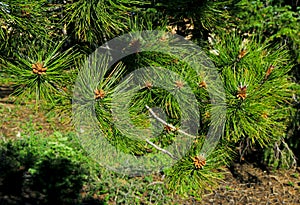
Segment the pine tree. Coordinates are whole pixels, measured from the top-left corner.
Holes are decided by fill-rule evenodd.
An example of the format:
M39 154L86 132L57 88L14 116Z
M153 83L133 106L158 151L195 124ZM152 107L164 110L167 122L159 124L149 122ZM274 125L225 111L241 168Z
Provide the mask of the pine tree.
M180 156L172 166L162 170L166 177L167 186L175 193L201 198L199 194L214 187L223 176L222 170L237 158L242 159L255 150L261 153L263 160L275 167L293 167L297 161L294 152L299 146L297 139L288 137L287 130L291 125L290 115L299 116L299 87L290 75L296 72L299 61L297 30L292 27L284 28L273 28L272 19L260 26L257 19L264 17L263 13L247 18L241 8L270 10L278 7L268 6L259 1L250 7L246 1L218 1L198 1L126 1L100 0L55 1L45 0L23 1L0 1L0 75L12 82L19 100L33 93L35 97L37 108L43 105L45 109L56 107L71 112L73 98L73 108L79 116L74 116L74 124L89 127L91 123L95 125L81 140L82 144L93 157L99 157L95 150L99 145L92 142L99 142L97 138L91 138L94 130L101 131L107 142L122 153L137 157L160 155L166 164L175 157L166 149L182 136L191 137L189 151ZM97 55L90 57L98 47L123 34L146 30L157 30L180 34L203 48L216 67L224 88L224 103L219 106L212 106L210 91L217 95L220 91L213 86L209 75L196 73L189 64L167 53L145 52L138 52L142 43L137 39L128 44L131 49L137 49L134 53L123 58L109 67L109 56L100 56L102 61L97 61ZM174 78L171 87L184 93L188 87L197 99L196 107L181 107L175 96L166 90L156 86L156 79L164 79L163 71L149 69L147 75L139 77L145 78L145 83L137 90L124 92L119 88L129 86L132 81L125 77L142 67L161 67L178 74L178 79ZM217 146L207 154L200 153L211 126L216 122L212 114L219 114L219 120L225 122L224 131ZM181 120L192 113L200 115L191 119L202 127L192 136L184 132ZM114 115L125 107L118 107L114 110L115 92L121 96L118 102L128 108L129 117L117 122ZM146 133L130 129L131 124L140 130L151 127L153 123L155 129L164 129L151 139ZM282 14L294 16L298 14L285 5ZM149 160L148 164L136 165L151 169L152 165ZM73 90L74 83L83 89L78 92ZM93 72L97 67L106 68L105 71ZM295 25L297 16L288 20ZM287 45L281 42L282 38L287 38ZM188 104L190 100L186 97L182 99ZM287 18L281 17L281 22L286 22ZM293 129L299 129L299 125L295 124ZM91 78L99 79L90 83ZM296 62L291 60L297 56ZM226 105L226 113L222 111ZM181 83L182 78L187 84Z

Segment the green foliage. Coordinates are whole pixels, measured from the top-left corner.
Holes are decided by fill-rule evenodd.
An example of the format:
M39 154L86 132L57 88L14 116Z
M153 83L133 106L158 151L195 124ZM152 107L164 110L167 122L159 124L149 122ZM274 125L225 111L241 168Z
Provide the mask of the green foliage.
M44 204L59 204L63 203L68 204L74 204L79 198L79 193L83 185L88 178L89 174L89 170L87 166L88 159L78 148L74 141L72 143L72 137L71 135L63 137L60 133L56 133L53 137L43 138L36 136L26 137L19 140L11 140L1 143L1 147L0 154L2 159L0 164L1 170L1 178L5 180L1 186L1 191L8 195L17 196L26 201L25 194L36 194L32 196L30 196Z
M39 99L44 99L51 103L52 103L57 93L66 94L62 88L72 82L70 73L74 71L70 68L75 65L78 54L72 48L64 51L61 48L64 42L55 43L46 41L40 42L32 42L30 49L25 52L19 52L15 54L16 58L13 62L7 62L4 69L5 73L9 74L16 87L15 93L24 95L34 93L36 97L36 103L39 104Z
M108 170L103 170L102 173L101 180L94 183L89 187L89 194L93 195L94 194L99 195L103 197L105 202L110 203L108 202L113 201L119 204L165 204L172 203L176 201L176 199L172 198L169 191L161 178L162 176L158 174L147 176L130 178L126 176L120 175L115 174L107 171Z
M288 146L292 151L295 155L298 160L300 156L300 148L299 150L300 144L299 137L298 137L300 133L300 103L299 99L300 93L300 86L299 84L295 84L292 89L296 92L295 93L293 96L294 104L293 102L292 108L290 111L290 118L288 130L286 139L285 140L286 144L288 144Z
M231 129L225 129L233 133L228 133L227 137L232 137L236 142L242 137L253 136L262 145L266 144L260 139L269 139L268 133L263 134L264 130L277 137L276 129L281 129L284 133L284 121L281 120L286 111L286 106L283 106L291 100L292 94L291 86L293 82L289 82L287 73L290 71L291 67L287 53L282 47L271 48L266 45L257 44L255 39L244 38L243 42L241 37L230 34L223 35L219 42L214 45L214 49L218 50L219 55L214 57L222 75L228 98L228 113L231 117L228 117L228 126L232 123ZM247 86L246 92L244 97L238 95L239 86ZM239 58L244 51L246 56ZM254 134L259 130L261 130L260 134ZM253 126L257 126L255 129Z
M64 17L63 21L67 28L67 32L69 36L76 41L80 43L88 43L88 45L95 48L116 35L126 28L126 24L124 24L126 13L126 7L119 3L115 2L111 0L100 1L94 0L87 1L83 0L79 0L74 2L70 4L67 4L65 8L66 14Z
M174 193L179 194L186 197L192 196L199 200L204 192L213 190L224 177L225 166L233 159L234 153L232 149L226 143L220 144L217 148L212 151L208 157L204 156L206 163L201 168L197 167L193 158L197 156L203 156L199 151L203 145L205 138L202 136L194 141L194 143L190 151L186 156L181 159L171 168L166 171L168 186L170 190Z
M217 1L196 1L184 0L182 1L172 0L169 1L154 1L152 6L160 15L167 16L168 20L168 24L174 32L175 29L177 34L185 36L190 36L193 40L202 42L201 38L202 39L207 38L207 35L211 29L215 28L219 21L227 16L227 12L223 8L232 1L227 0Z
M300 11L298 6L296 11L293 11L291 5L280 5L282 4L279 0L278 2L270 0L264 1L246 1L242 0L238 2L239 3L231 6L233 7L229 11L234 18L232 19L227 19L225 22L226 25L230 25L237 28L241 33L248 33L257 35L261 35L266 41L275 42L280 42L289 45L291 50L294 54L296 58L296 62L300 64L300 55L299 51L300 41L299 34L300 36L299 29Z
M0 42L0 58L5 56L5 59L11 58L16 51L25 50L31 47L31 42L41 38L48 39L57 40L62 34L62 29L59 23L60 10L53 5L49 4L47 0L37 0L33 1L27 0L22 2L15 0L8 1L3 1L0 5L0 20L1 24L0 33L0 38L2 38Z
M35 96L36 105L46 102L49 107L70 113L73 93L72 87L75 78L79 77L84 100L75 109L87 110L96 115L96 122L90 122L91 116L80 120L97 125L103 132L109 143L122 152L136 156L155 155L161 152L155 145L163 149L176 141L179 134L178 130L171 130L162 123L154 126L153 130L163 130L146 142L145 137L150 137L143 131L157 121L148 118L150 111L146 106L160 108L163 113L160 117L169 124L180 127L180 120L192 113L191 122L200 122L200 128L189 152L172 167L164 170L167 186L161 181L155 181L149 176L138 178L131 178L106 172L83 154L80 147L74 142L68 142L74 137L52 136L48 138L32 137L1 143L0 177L5 180L0 187L1 191L11 194L23 194L25 186L39 195L41 202L50 204L75 203L79 201L79 193L84 183L88 182L89 197L96 195L105 195L104 201L114 199L116 203L138 204L149 203L165 204L169 202L169 192L199 199L204 191L212 189L223 176L221 170L233 160L236 150L241 158L252 150L259 150L267 164L276 168L289 168L295 165L295 154L299 148L299 86L291 82L299 77L299 17L299 8L283 5L283 1L229 1L146 1L82 0L62 2L45 0L25 1L0 1L0 70L1 82L13 81L14 94L24 97ZM79 67L96 67L107 68L108 59L104 56L102 62L89 65L83 63L87 56L106 41L126 32L155 29L180 34L202 45L209 39L206 49L217 68L224 84L227 106L226 116L225 134L217 148L207 155L199 153L212 122L211 113L220 111L218 106L212 109L208 89L212 89L204 73L197 74L188 64L167 54L151 52L136 53L126 57L105 72L92 73L91 69L77 77ZM182 109L174 94L155 85L159 80L164 78L159 69L148 76L140 76L147 81L136 90L123 93L118 102L128 105L129 119L117 121L125 130L120 130L113 115L114 95L130 82L122 78L141 67L161 67L177 74L170 87L182 95L189 87L197 100L197 109L192 106ZM196 167L195 158L203 155L205 163L202 167ZM90 79L98 76L98 81L90 84ZM86 141L95 143L88 133ZM189 99L183 98L184 104L189 105ZM131 126L138 128L140 132L132 131ZM187 83L181 86L180 79ZM94 180L89 182L88 175ZM128 127L128 121L134 122ZM78 122L75 115L75 126ZM288 127L293 134L287 132Z
M285 47L277 45L270 45L263 43L257 37L240 36L234 32L229 33L223 33L214 37L215 42L212 42L211 57L215 62L219 69L223 80L227 97L227 118L225 131L227 140L239 144L240 155L243 156L246 151L258 146L261 148L272 147L285 136L289 120L288 118L291 107L294 86L288 74L292 67L288 51ZM240 90L244 88L245 94Z

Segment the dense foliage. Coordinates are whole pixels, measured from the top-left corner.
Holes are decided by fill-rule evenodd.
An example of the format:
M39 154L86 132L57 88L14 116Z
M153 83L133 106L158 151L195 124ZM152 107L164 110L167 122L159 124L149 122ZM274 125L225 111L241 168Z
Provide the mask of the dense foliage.
M220 113L217 107L212 108L209 91L210 85L204 76L198 76L190 65L168 54L153 52L136 52L115 63L107 72L100 74L99 82L85 90L87 96L95 102L95 113L100 128L109 142L124 153L136 156L155 155L174 142L179 135L179 131L163 124L164 130L152 139L133 138L130 130L122 131L113 123L112 104L113 94L118 91L117 85L126 85L122 78L141 67L162 67L178 74L187 83L197 100L197 109L185 108L191 113L199 113L199 119L195 119L201 126L192 143L190 151L172 166L159 172L166 177L166 187L161 188L163 193L171 192L200 199L199 194L214 187L223 176L222 171L234 161L241 161L248 157L258 156L257 161L273 168L294 168L299 157L300 109L299 67L300 59L300 32L299 28L300 8L295 2L264 0L251 1L239 0L207 1L156 1L73 0L69 1L49 0L29 0L20 2L16 0L1 0L0 5L0 83L11 83L17 97L16 103L28 98L35 98L36 111L56 109L58 115L70 115L72 108L73 87L80 71L90 66L84 62L90 54L106 42L120 35L130 32L148 30L160 30L181 35L200 46L216 67L224 87L226 98L226 114L219 118L225 120L224 132L218 145L206 156L201 156L203 141L213 121L211 113ZM36 193L32 198L49 204L70 203L79 203L80 199L79 193L85 186L103 193L118 191L115 183L107 179L112 176L118 179L118 175L105 171L96 164L73 137L61 135L47 138L39 136L1 142L0 177L4 179L0 187L6 193L19 192L27 186L27 192ZM181 109L174 96L164 89L153 86L155 79L150 77L154 82L148 82L136 94L128 93L132 98L129 102L129 112L134 125L140 128L146 128L150 126L148 106L161 108L164 113L164 120L175 127L180 127L180 119L186 114L185 109ZM174 79L174 89L186 87ZM78 76L83 80L96 74L90 72L88 76ZM127 203L139 203L133 198L129 197ZM121 204L123 195L115 192ZM115 184L110 191L106 189L109 183ZM86 108L92 102L80 102ZM104 174L100 177L95 173L100 170ZM129 177L125 183L133 183ZM93 186L93 180L97 181L97 186ZM104 60L102 66L108 66ZM99 66L96 62L93 66Z

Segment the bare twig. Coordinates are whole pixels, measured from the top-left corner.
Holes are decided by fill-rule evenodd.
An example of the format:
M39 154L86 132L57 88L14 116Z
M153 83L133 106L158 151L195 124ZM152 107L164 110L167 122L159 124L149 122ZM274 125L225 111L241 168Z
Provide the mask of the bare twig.
M146 142L158 150L168 155L172 158L176 160L178 160L178 158L174 156L168 151L158 146L150 141L151 140L145 139Z
M291 164L291 168L296 168L297 166L297 162L296 157L294 153L290 148L288 144L286 143L284 139L282 139L282 142L285 147L287 150L288 154L292 157L292 161L293 161Z
M192 138L196 138L196 136L194 136L188 133L184 132L184 131L177 128L171 124L170 124L166 122L162 119L158 117L155 113L149 106L145 105L145 106L149 111L155 119L162 123L164 125L169 127L174 130L178 131L180 133Z
M281 156L283 162L287 164L290 168L295 168L297 164L296 158L293 152L289 147L289 145L284 141L286 140L282 139L279 141L282 143L284 147L283 149L286 149L287 155L288 156L285 156L284 152L280 148L277 142L276 142L274 147L275 151L274 155L278 160ZM288 159L287 159L284 157L290 157L292 161L293 162L290 162L289 164Z
M164 184L164 182L160 181L155 181L147 185L147 187L150 186L158 184Z
M162 119L156 115L156 114L149 106L145 105L145 106L149 111L153 117L164 125L169 127L174 130L178 131L180 133L192 138L196 138L196 136L191 135L188 133L184 132L184 131L177 128L171 124L170 124L166 122ZM178 158L176 157L168 151L160 147L153 143L148 139L145 139L146 142L158 150L168 155L172 158L176 160L178 160Z

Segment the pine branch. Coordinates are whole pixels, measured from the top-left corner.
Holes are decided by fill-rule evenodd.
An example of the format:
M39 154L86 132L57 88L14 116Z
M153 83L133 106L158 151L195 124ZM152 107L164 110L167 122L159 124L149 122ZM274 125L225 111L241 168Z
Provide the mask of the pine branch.
M184 132L186 131L181 130L178 128L177 128L171 124L170 124L166 122L162 119L158 117L155 113L149 106L145 105L145 106L149 111L155 119L162 123L164 125L169 127L173 130L175 130L179 132L180 133L192 138L196 138L196 136L190 135L191 134Z

